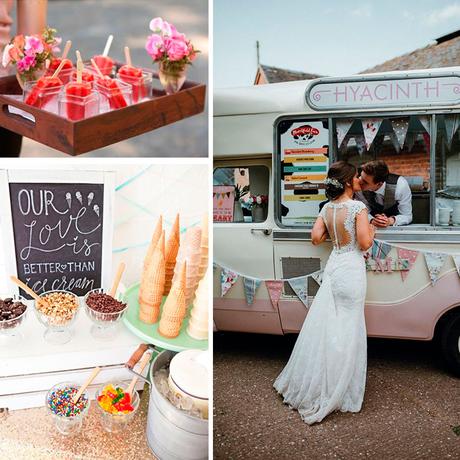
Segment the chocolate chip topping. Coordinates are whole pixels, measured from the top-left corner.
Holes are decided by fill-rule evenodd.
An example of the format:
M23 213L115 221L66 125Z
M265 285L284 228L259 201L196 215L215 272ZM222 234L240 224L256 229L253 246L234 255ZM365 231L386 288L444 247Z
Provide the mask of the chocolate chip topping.
M126 304L122 302L115 299L109 295L104 293L98 293L92 292L87 298L86 302L89 307L94 310L101 313L116 313L121 311L125 309Z
M4 299L0 299L0 321L6 321L15 319L22 315L26 310L27 306L21 302L17 301L16 302L11 298Z

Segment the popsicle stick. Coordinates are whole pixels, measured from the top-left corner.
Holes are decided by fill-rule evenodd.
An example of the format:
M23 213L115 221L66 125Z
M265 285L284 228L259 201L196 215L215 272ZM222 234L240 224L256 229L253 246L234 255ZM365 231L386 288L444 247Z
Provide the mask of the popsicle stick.
M69 39L66 43L62 54L61 57L62 60L66 59L71 47L72 43Z
M99 77L103 78L104 76L104 75L101 71L93 58L92 57L91 62L93 67L96 71Z
M77 83L80 84L82 83L83 62L79 50L76 50L77 60Z
M118 267L118 268L112 287L109 293L110 297L115 297L122 275L125 269L126 265L125 263L121 262Z
M130 53L129 47L127 46L124 47L125 58L126 64L130 67L132 67L132 63Z
M86 381L80 388L76 395L75 395L73 399L73 403L76 404L83 393L95 378L101 370L100 367L96 367L93 371L92 373Z
M104 50L102 54L102 56L107 57L113 40L113 35L109 35L109 36L106 43Z
M10 276L10 279L17 285L21 288L36 300L39 301L43 301L43 299L37 294L28 286L16 277L14 276Z
M141 375L143 371L146 366L149 362L151 357L151 353L145 353L140 362L139 365L137 372ZM131 395L137 382L139 377L138 376L134 376L128 387L125 393L129 393Z
M45 66L46 70L48 70L50 65L50 59L46 59L45 62Z

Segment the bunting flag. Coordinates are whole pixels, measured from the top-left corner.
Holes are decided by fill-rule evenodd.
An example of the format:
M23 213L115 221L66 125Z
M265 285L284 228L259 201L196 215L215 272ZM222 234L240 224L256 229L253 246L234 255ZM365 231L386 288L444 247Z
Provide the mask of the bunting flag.
M308 308L308 276L303 276L305 277L294 278L287 280L289 284L303 304Z
M348 119L344 120L338 120L336 121L337 143L338 147L340 148L354 120L351 120Z
M446 114L444 117L445 124L446 136L447 145L449 149L450 150L452 143L453 137L460 125L460 116L457 114Z
M310 275L315 281L319 286L321 286L323 277L323 270L320 270L315 272Z
M447 254L430 252L424 252L424 255L432 285L436 283L442 268L447 257Z
M369 150L379 130L380 126L382 122L382 119L376 118L370 118L368 119L362 119L362 125L364 134L366 149Z
M261 283L261 280L256 279L252 278L243 277L244 292L245 292L246 301L248 305L252 305L253 303L255 294L257 290Z
M266 280L265 283L268 292L273 306L276 310L278 307L278 303L281 296L284 282L280 280Z
M359 134L355 136L355 140L359 155L362 156L364 152L365 154L366 148L366 141L364 135L365 134Z
M418 134L412 131L413 132L408 132L406 136L406 145L409 152L411 151L415 143L416 138Z
M390 139L397 153L398 152L399 154L400 148L399 143L396 134L392 130L391 133L385 136L386 137L388 136Z
M231 270L224 268L222 268L221 275L221 297L225 296L229 289L234 285L238 278L238 274L235 272Z
M403 248L397 247L398 258L401 259L407 259L409 262L409 266L407 271L405 270L401 270L400 273L401 273L402 281L405 281L412 267L416 260L418 255L418 251L411 250Z
M374 239L372 247L372 258L375 259L379 259L381 260L386 258L391 250L391 245L383 241L376 240Z
M430 126L431 118L430 116L422 115L423 116L418 116L418 118L426 132L426 133L430 134Z
M345 153L348 147L349 141L350 143L351 138L350 134L347 134L342 142L340 148L339 146L339 151L343 154Z
M373 142L373 149L375 154L380 154L381 152L384 140L384 135L379 135L377 136L376 136Z
M392 127L395 134L397 138L400 149L402 149L405 142L406 135L408 130L409 123L409 119L407 118L399 118L391 120Z

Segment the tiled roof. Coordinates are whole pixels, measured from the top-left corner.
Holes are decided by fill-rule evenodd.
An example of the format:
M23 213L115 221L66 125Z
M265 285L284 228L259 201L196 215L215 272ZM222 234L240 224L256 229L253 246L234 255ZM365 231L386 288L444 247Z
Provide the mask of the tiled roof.
M320 75L295 71L293 71L275 67L263 65L259 65L260 68L264 74L266 78L268 83L273 83L290 81L315 79L320 77Z
M460 66L460 30L441 37L434 43L427 46L387 61L374 67L365 70L359 73L363 74L379 72L404 70L419 69L438 68L443 67Z

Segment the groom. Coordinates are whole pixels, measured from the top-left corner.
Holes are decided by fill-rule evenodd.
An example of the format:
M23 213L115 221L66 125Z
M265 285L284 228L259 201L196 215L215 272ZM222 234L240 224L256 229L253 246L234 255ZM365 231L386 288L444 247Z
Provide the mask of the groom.
M387 164L381 160L366 162L361 168L361 173L359 178L362 192L355 192L355 199L363 202L368 207L370 222L380 228L385 228L389 226L409 225L412 221L412 195L408 182L404 177L389 172Z

